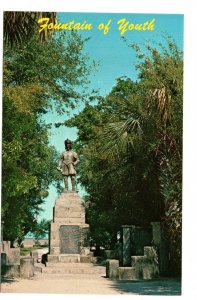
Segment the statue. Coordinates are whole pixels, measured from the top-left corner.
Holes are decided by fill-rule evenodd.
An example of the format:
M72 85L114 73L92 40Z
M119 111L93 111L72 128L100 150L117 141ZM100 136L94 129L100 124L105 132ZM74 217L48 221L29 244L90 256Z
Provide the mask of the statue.
M79 159L77 153L72 150L72 144L71 140L68 139L64 141L65 146L65 150L62 154L57 169L61 172L64 177L65 189L65 191L68 191L68 178L70 175L72 187L72 191L77 191L76 186L76 175L77 173L75 167L79 162Z

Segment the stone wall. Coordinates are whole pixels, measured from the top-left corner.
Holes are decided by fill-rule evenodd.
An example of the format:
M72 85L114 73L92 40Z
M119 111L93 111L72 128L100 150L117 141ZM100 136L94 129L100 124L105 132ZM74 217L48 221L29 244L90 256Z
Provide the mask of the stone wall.
M18 248L11 248L10 245L10 241L2 241L1 244L1 273L2 275L6 275L8 277L19 277L20 275L20 249Z
M119 266L119 261L117 260L107 260L106 263L106 276L107 278L123 280L149 280L158 277L159 273L159 264L157 252L155 248L150 246L148 247L149 246L145 247L144 246L144 251L143 256L131 256L131 262L130 266Z
M153 239L152 244L157 248L159 263L159 271L161 275L168 275L169 269L169 263L170 265L169 256L169 247L168 242L166 238L165 233L161 226L161 223L159 222L151 222L153 234Z
M120 262L122 266L130 266L131 264L131 256L134 255L143 255L145 246L151 245L152 239L152 233L151 228L143 228L132 225L123 225L122 228L122 257L120 258Z
M152 228L146 229L132 225L122 225L122 236L118 241L115 253L115 258L118 258L118 260L108 260L107 262L106 271L107 277L114 279L116 277L121 280L126 279L130 280L151 279L158 277L160 275L168 275L169 269L169 252L167 239L165 238L165 234L162 229L160 222L152 222L151 224ZM117 266L117 262L120 263L120 267L114 269L114 265Z
M3 276L10 277L18 277L29 278L33 276L34 276L34 259L31 257L21 258L20 255L20 248L11 248L10 246L10 242L8 241L3 241L1 244L1 273Z

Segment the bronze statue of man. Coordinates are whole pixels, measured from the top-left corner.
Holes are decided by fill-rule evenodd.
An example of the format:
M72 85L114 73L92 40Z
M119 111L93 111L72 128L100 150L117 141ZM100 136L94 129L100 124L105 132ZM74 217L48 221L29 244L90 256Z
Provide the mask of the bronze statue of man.
M62 174L64 176L65 190L66 191L68 191L68 177L72 178L71 179L72 189L72 191L76 191L76 171L75 166L79 163L79 159L77 154L76 152L72 150L72 144L71 140L68 139L64 141L65 147L65 151L61 154L61 158L59 162L58 169Z

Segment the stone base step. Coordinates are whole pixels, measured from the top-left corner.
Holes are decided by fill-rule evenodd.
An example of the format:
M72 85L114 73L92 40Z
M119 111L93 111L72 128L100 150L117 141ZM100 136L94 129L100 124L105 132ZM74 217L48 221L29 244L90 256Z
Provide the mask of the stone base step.
M141 277L138 271L139 270L135 270L137 269L133 267L119 267L118 270L119 280L137 280L141 279Z
M78 266L72 266L71 268L70 264L68 265L59 267L58 265L54 266L43 267L42 269L42 273L49 274L100 274L105 275L105 267L86 266L86 264L82 266L82 264L78 264Z
M91 253L87 255L80 255L76 254L72 255L68 254L62 255L64 254L58 255L52 255L48 254L47 257L48 263L87 263L85 264L92 263L97 263L98 261L97 257L93 257Z
M89 264L94 262L94 258L91 256L82 256L81 254L80 259L80 263L82 263Z
M47 261L53 263L57 263L61 262L66 263L79 263L80 261L80 255L78 254L66 254L54 255L48 254L47 257Z
M89 263L69 263L57 262L59 263L46 262L46 267L55 267L62 268L60 267L65 268L81 268L79 267L88 268L93 268L94 266L93 264Z
M155 248L151 246L147 246L145 247L144 248L144 256L131 256L131 264L135 271L136 276L140 278L141 277L146 280L151 280L149 279L157 278L159 274L159 263L158 256L157 252Z

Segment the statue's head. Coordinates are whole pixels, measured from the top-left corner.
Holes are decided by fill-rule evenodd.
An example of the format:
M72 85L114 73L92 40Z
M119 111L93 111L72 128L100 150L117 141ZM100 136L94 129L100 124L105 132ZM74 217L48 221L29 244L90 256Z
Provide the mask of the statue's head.
M72 141L68 139L67 138L64 142L66 150L67 149L68 150L72 149Z

